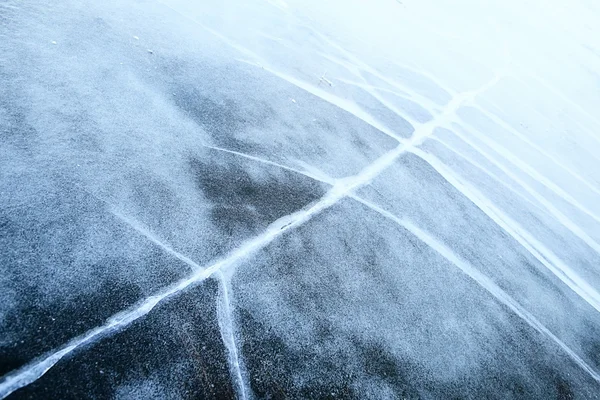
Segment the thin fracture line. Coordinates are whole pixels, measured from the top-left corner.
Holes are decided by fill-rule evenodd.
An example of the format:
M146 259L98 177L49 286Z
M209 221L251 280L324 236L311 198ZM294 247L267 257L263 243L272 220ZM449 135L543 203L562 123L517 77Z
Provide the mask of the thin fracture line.
M459 178L446 166L439 159L428 153L414 148L409 151L421 158L435 169L445 179L470 200L499 226L519 243L542 264L584 300L598 311L600 311L600 294L574 271L515 221L494 206L492 202L474 188Z
M381 104L389 110L407 121L412 125L415 126L419 124L417 120L408 114L408 112L402 111L396 107L390 102L385 99L378 93L374 91L366 91ZM434 111L423 107L429 114L433 116ZM419 103L414 103L417 104Z
M556 336L543 324L515 300L488 277L459 256L444 244L427 232L407 220L399 218L375 204L354 195L350 197L375 211L381 215L391 220L406 229L441 255L490 293L494 297L514 312L519 317L536 330L550 339L568 354L569 357L574 361L596 381L600 383L600 375L592 368L568 346Z
M541 147L533 142L523 134L514 128L500 117L491 111L489 111L482 107L476 104L472 104L471 106L483 114L497 125L511 133L547 158L570 175L575 178L591 190L597 194L600 194L600 190L586 180L581 176Z
M555 194L563 199L581 212L586 214L596 221L600 223L600 218L573 197L568 193L528 164L515 155L503 146L491 140L484 135L474 133L475 128L470 124L463 121L462 124L456 120L455 122L458 126L472 135L476 137L499 154L509 162L537 181ZM458 135L460 133L454 132Z
M0 384L0 398L4 398L16 390L30 384L41 377L61 359L78 348L95 342L106 335L125 328L133 322L149 313L156 305L185 290L204 281L217 272L228 266L232 265L260 250L287 231L297 227L308 221L315 215L339 202L352 190L365 184L395 161L397 157L405 151L404 146L400 146L394 150L385 154L356 176L341 180L319 201L307 209L302 210L279 219L270 225L264 233L248 241L229 255L204 269L199 269L189 277L171 285L157 295L151 296L128 310L109 318L105 324L89 331L85 334L70 341L59 350L46 356L7 375Z
M372 74L399 91L407 93L410 98L416 101L425 109L432 114L434 109L440 107L436 102L429 98L420 94L404 85L394 84L382 77L377 71L363 63L363 67L354 64L350 64L324 53L318 53L324 58L344 68L361 79L365 83L362 88L372 95L373 91L369 90L364 86L369 86L368 80L360 73L361 69ZM340 81L349 84L353 84L360 87L361 84L342 79L337 79ZM388 89L388 91L398 95L398 93Z
M447 148L459 157L463 159L484 173L523 200L540 210L543 211L543 207L528 198L522 193L518 191L505 182L495 174L476 161L442 139L438 136L432 136L431 139L439 143L443 146Z
M37 380L66 355L78 348L97 341L106 335L125 328L133 322L149 313L156 305L185 290L192 286L200 283L222 269L237 262L262 248L286 231L307 221L313 215L330 206L333 196L329 195L309 209L300 211L278 220L271 224L263 234L249 241L234 251L227 257L220 260L204 269L198 270L189 277L171 285L157 295L151 296L129 309L112 317L103 325L89 331L85 334L74 339L57 351L30 364L14 372L8 374L0 384L0 398L4 398L16 390Z
M156 305L185 290L204 281L215 273L248 257L266 246L284 233L303 224L316 215L336 204L357 189L369 183L391 165L403 154L424 141L431 135L437 125L447 123L461 106L494 85L502 78L497 74L493 79L475 90L458 94L448 103L443 112L430 121L418 127L411 138L378 158L356 175L336 180L333 186L320 200L309 207L283 217L270 224L262 234L247 241L241 246L233 251L226 257L207 267L196 271L189 277L171 285L161 292L142 301L138 305L112 317L105 324L86 333L70 341L60 349L7 375L0 384L0 398L4 398L16 390L30 384L41 377L53 366L65 356L82 346L95 342L108 334L124 328L151 311Z
M353 102L341 98L334 95L329 92L318 87L271 68L267 66L267 61L257 54L217 31L205 25L188 15L159 0L157 1L173 12L194 23L218 38L231 47L243 54L252 58L255 62L243 60L238 60L253 66L259 67L307 92L316 96L351 114L381 132L400 142L404 140L378 121L371 115Z
M219 32L205 25L188 15L181 12L160 0L156 0L172 11L186 19L196 24L218 38L231 47L242 53L262 63L258 64L252 62L241 60L240 61L259 67L284 80L348 112L385 134L391 137L401 143L405 143L405 139L399 136L378 122L369 114L353 103L338 97L324 90L279 71L277 71L266 66L266 61L258 55ZM506 75L507 69L510 64L510 55L507 53L505 65L501 67L487 83L474 90L455 94L450 101L445 105L441 114L437 115L431 120L421 125L427 126L456 113L457 109L465 103L471 102L479 95L494 86ZM369 71L373 70L375 74L379 74L367 65L361 62ZM417 130L416 126L413 138L417 135ZM386 81L386 78L380 75L380 78ZM316 35L323 35L315 31ZM355 58L350 53L349 57ZM329 39L322 37L328 41ZM394 86L392 82L388 82Z
M219 327L223 342L229 353L229 360L230 372L234 380L234 384L239 399L246 400L247 396L242 371L241 360L238 354L237 344L235 340L234 323L228 291L226 279L220 270L217 274L221 290L220 301L217 310Z
M183 254L175 250L165 243L160 240L151 232L132 219L124 215L118 211L110 204L97 196L92 194L95 197L109 205L110 212L153 243L157 245L166 252L176 258L185 263L192 268L192 272L203 268L201 266Z
M116 209L116 207L107 200L83 187L78 184L74 184L80 189L84 191L94 198L106 205L110 213L128 225L133 229L166 252L176 258L188 265L194 271L201 269L203 268L191 259L183 254L175 250L166 243L161 240L153 233L141 224L130 217L125 215Z
M250 155L245 153L236 151L214 146L207 145L203 145L204 147L218 151L232 154L255 161L261 163L277 167L297 174L303 175L314 180L324 183L333 184L333 178L328 179L324 177L318 177L306 171L303 171L281 164L259 157Z
M337 96L312 84L303 81L285 73L276 70L269 67L264 64L261 64L262 69L291 84L349 113L386 135L390 137L398 142L402 142L404 139L378 121L371 115L355 103ZM255 63L242 60L238 60L256 67L260 66Z
M242 377L240 363L235 342L233 330L233 322L230 303L227 286L224 276L221 271L217 272L219 282L221 283L221 293L222 303L217 305L218 321L223 341L231 357L230 366L239 398L243 400L247 399L246 390ZM188 257L174 250L169 246L160 240L151 232L130 218L114 210L111 204L92 194L95 197L109 205L111 213L115 215L153 243L157 245L169 254L189 265L193 272L203 268ZM266 162L266 160L258 159L262 162ZM276 165L282 167L281 165L275 164Z
M580 227L567 216L563 213L542 195L534 189L499 161L489 152L480 147L465 135L459 131L453 132L462 140L478 152L485 158L503 172L515 182L546 209L553 217L572 233L580 239L588 246L595 251L600 254L600 245ZM468 128L466 131L470 131Z
M342 60L321 53L322 56L356 74L357 71L363 81L365 80L360 73L361 69L372 74L389 85L397 89L407 92L416 99L420 99L422 103L427 103L429 106L438 104L436 102L426 96L420 94L405 84L390 79L382 74L378 71L332 40L325 35L313 29L313 32L325 42L347 57L352 63L348 64ZM455 92L450 90L449 90L435 80L434 81L438 87L451 95ZM416 73L411 67L402 65L396 62L393 63L401 68L411 71L411 72ZM419 73L418 74L429 79L431 78ZM352 71L354 68L356 71Z

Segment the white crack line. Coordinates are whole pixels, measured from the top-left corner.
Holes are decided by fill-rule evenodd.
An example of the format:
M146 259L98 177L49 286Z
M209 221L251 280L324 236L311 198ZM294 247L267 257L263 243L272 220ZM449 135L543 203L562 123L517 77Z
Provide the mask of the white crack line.
M453 133L474 149L482 156L502 171L538 202L558 221L567 229L585 243L600 255L600 245L573 221L533 188L520 178L489 152L477 144L466 135L458 130L453 130ZM492 143L481 140L485 143L494 151L499 152ZM471 135L481 138L482 135L478 135L467 128L463 128Z
M351 196L352 198L368 207L406 229L438 253L472 279L534 329L546 336L566 352L569 357L592 377L595 381L600 382L600 375L569 347L556 336L544 325L538 320L507 293L497 285L493 281L455 253L444 244L427 232L407 220L399 218L373 203L356 196Z
M480 285L533 328L553 341L574 361L594 379L600 383L600 375L592 368L571 349L530 313L508 294L494 283L491 279L476 269L469 263L457 255L449 248L430 234L407 220L399 218L377 205L354 194L350 194L349 197L361 203L405 228L445 258ZM237 354L237 348L234 341L230 302L228 298L226 283L223 274L219 272L224 299L223 317L219 317L219 321L222 331L223 339L230 353L232 370L243 390L243 381ZM262 163L279 167L308 177L323 183L332 184L332 180L298 170L254 156L219 148L215 149L232 153ZM221 326L221 319L225 320Z
M205 147L214 150L231 154L239 156L248 159L261 163L277 167L281 169L289 171L294 173L303 175L314 180L333 185L334 179L332 178L328 178L322 173L318 176L314 174L307 171L303 171L278 163L256 156L236 151L214 146L206 145L202 145Z
M247 393L248 389L243 376L242 370L244 369L242 360L238 352L238 348L235 339L235 327L232 307L229 296L228 280L220 270L217 275L220 285L220 294L217 309L218 322L223 342L228 352L228 359L231 373L238 399L245 400L249 397Z
M320 200L309 207L278 219L268 226L264 233L249 240L225 257L203 269L199 269L189 277L173 284L157 294L142 301L135 306L108 319L104 325L93 329L69 342L56 351L48 354L29 364L4 376L0 386L0 398L4 398L16 390L30 384L38 379L64 357L78 348L95 342L106 335L125 328L133 322L149 313L156 305L185 290L205 280L217 272L246 258L263 248L286 232L303 224L324 210L336 204L357 189L369 183L382 172L394 163L398 157L420 143L432 134L436 126L447 123L461 106L464 103L471 100L494 85L501 79L501 75L496 75L493 79L475 90L457 94L448 104L443 111L432 120L416 128L412 138L381 156L356 175L336 180L332 187Z
M249 57L254 61L250 61L239 59L238 61L260 68L296 86L301 89L318 97L353 115L374 128L400 142L403 140L402 138L378 121L371 115L356 104L350 101L334 95L326 90L288 75L269 66L267 61L260 56L249 49L217 31L209 27L163 2L158 0L164 6L184 18L196 24L242 54Z
M515 221L499 209L488 199L476 189L461 179L435 156L415 148L408 150L422 159L434 168L439 174L472 202L515 240L531 253L535 258L558 278L595 309L600 312L600 294L571 268L563 262L552 252Z
M495 181L511 192L522 200L525 201L537 209L543 211L543 207L532 200L500 178L499 176L491 171L469 156L441 138L440 135L435 135L430 138L448 149L456 155L487 175Z
M509 132L534 149L563 170L586 186L590 190L600 195L600 189L595 186L540 146L534 143L528 138L492 112L487 110L476 104L469 105L477 110L498 126ZM555 191L556 185L528 164L520 161L518 157L513 156L510 151L496 141L488 138L483 135L477 135L491 147L497 148L499 153L506 156L507 160L518 163L517 166L549 188L550 190ZM470 123L461 120L461 123L473 127ZM577 201L570 197L564 199L571 202ZM556 193L562 197L565 193Z

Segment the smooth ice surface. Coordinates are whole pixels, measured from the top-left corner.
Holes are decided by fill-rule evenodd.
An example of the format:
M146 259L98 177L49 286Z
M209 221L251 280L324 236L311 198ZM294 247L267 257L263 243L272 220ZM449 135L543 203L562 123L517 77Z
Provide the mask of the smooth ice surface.
M600 28L600 8L594 1L416 1L216 0L6 1L0 2L0 398L242 398L414 398L600 398Z

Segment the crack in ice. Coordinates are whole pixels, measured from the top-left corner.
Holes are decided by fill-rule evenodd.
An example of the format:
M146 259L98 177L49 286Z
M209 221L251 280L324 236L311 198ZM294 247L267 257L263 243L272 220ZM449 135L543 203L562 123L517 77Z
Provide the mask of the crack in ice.
M265 59L252 51L221 33L211 28L191 17L183 13L159 0L158 2L184 18L196 24L208 32L215 36L234 49L245 55L250 57L253 61L239 59L238 61L260 68L282 79L307 92L316 96L353 115L364 122L383 133L399 141L403 140L391 130L378 121L371 115L356 104L350 101L334 95L327 91L309 83L302 81L287 74L270 67Z
M527 202L538 209L543 211L543 207L532 200L526 197L525 195L506 183L495 174L473 159L453 146L449 143L445 141L438 136L432 136L431 139L439 143L448 149L452 152L457 156L463 159L473 166L487 175L493 179L522 200Z
M504 158L512 164L534 179L577 209L590 217L600 223L600 217L596 215L590 210L565 191L528 164L524 162L518 157L514 155L507 149L501 145L492 141L484 135L478 134L480 135L474 135L477 137L488 146L492 148ZM472 128L475 129L472 125L465 121L457 121L459 120L451 122L458 123L461 128L465 129L460 123Z
M590 375L595 381L600 382L600 375L569 347L536 318L500 287L491 279L455 253L448 247L426 231L418 227L409 220L399 218L375 204L356 196L352 195L352 198L368 207L383 216L391 220L406 229L438 253L472 279L498 300L506 306L530 326L539 332L545 335L567 353L570 358Z
M278 163L259 157L236 151L214 146L204 145L204 147L214 150L231 154L235 155L251 160L268 165L274 166L291 172L303 175L314 180L326 183L333 184L333 179L326 180L326 179L322 173L320 177L312 173L307 171L303 171Z
M412 148L410 151L432 166L441 176L472 202L514 239L526 249L541 263L572 290L595 309L600 312L600 294L574 271L527 231L500 210L488 199L477 190L459 178L444 164L434 156L421 150Z
M275 165L279 167L305 176L323 183L333 185L334 181L330 178L315 174L311 174L263 159L247 155L243 153L230 151L230 152L240 156L249 158L255 161L271 165ZM469 158L460 153L455 149L447 144L439 138L431 137L447 147L458 155L464 158L469 162L493 178L520 197L527 201L536 207L542 209L539 205L526 198L521 194L501 181L493 174ZM545 266L545 261L539 257L538 253L531 251L530 247L525 245L510 232L507 232L514 238L539 261ZM506 230L505 226L501 224L494 218L492 218L496 224L498 224L502 229ZM469 196L462 192L462 188L458 187L456 188L469 198ZM350 196L356 199L356 196L352 195ZM220 150L227 151L224 148ZM552 259L552 256L547 257ZM569 283L564 282L569 286ZM445 178L446 180L446 176L442 175Z
M167 253L178 259L191 267L193 271L203 268L201 266L183 254L175 250L155 236L155 235L140 224L132 219L119 212L112 205L95 195L93 196L110 205L110 212L153 243L157 245Z
M493 113L476 104L471 104L470 106L476 109L497 125L514 135L522 141L530 146L580 182L593 192L600 195L600 189L597 188L576 172L571 169L545 150L541 147L533 142L524 135ZM496 142L491 140L487 138L481 138L489 145L493 142L493 146L501 149L503 153L510 153L510 151ZM543 176L528 165L523 164L527 166L528 170L534 171L537 176ZM466 125L473 126L465 121L463 121Z
M324 53L320 53L321 56L338 65L345 68L350 72L357 76L362 80L366 82L365 78L360 74L360 70L373 74L374 76L391 86L395 88L408 93L415 99L419 99L419 103L425 108L428 109L427 104L432 108L438 105L431 99L418 93L406 85L397 82L383 75L373 67L361 60L328 37L317 31L313 30L314 33L318 36L326 43L344 55L352 63L348 63L333 56ZM415 73L413 69L407 66L402 66L396 63L396 65ZM439 85L438 87L442 88L443 91L445 86ZM449 95L454 92L448 91Z
M335 180L333 186L321 199L310 206L276 220L260 235L248 240L241 246L208 267L199 269L190 276L169 286L157 294L149 297L135 306L108 319L106 323L72 340L53 353L42 357L36 361L6 375L0 383L0 398L4 398L13 392L37 380L64 357L80 347L97 341L106 335L125 328L132 323L150 312L156 305L189 288L202 282L221 270L238 262L257 252L286 232L303 224L316 215L336 204L357 189L368 184L396 161L398 157L421 143L431 135L436 127L447 122L465 102L469 101L496 84L501 79L501 75L496 75L493 79L474 90L457 94L447 105L442 112L430 121L417 127L412 137L392 150L384 154L355 175Z
M401 143L403 139L368 113L355 103L337 96L319 87L296 78L283 72L271 68L263 64L258 64L244 60L238 60L242 62L258 67L295 86L345 111L366 123L381 132Z
M217 308L218 322L223 342L229 354L229 360L230 372L234 381L235 389L239 399L244 400L248 399L247 391L242 371L243 367L241 357L239 356L238 349L235 339L235 329L231 303L229 297L227 279L220 270L217 275L221 290L219 302Z
M600 245L574 222L557 208L549 201L504 165L488 152L479 146L458 130L452 132L455 134L508 176L536 200L555 218L566 228L595 251L600 254ZM470 131L470 129L465 128L466 131L479 138L479 136Z

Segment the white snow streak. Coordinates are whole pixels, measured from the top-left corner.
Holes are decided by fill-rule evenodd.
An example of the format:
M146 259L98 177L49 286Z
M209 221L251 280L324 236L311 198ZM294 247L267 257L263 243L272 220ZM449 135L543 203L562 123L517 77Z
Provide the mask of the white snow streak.
M410 151L428 163L441 175L479 208L534 256L540 262L564 283L595 309L600 312L600 294L572 269L516 222L501 211L488 199L476 189L461 179L438 159L432 155L417 149L411 149Z
M600 254L600 245L575 223L559 210L555 206L519 177L495 158L494 156L479 146L458 130L454 131L454 133L489 161L501 170L521 187L536 200L554 217L565 227L584 242L591 248ZM464 129L469 133L470 129ZM472 131L471 135L476 135Z
M533 142L524 135L494 114L475 104L470 105L483 114L497 125L516 136L522 141L537 151L583 184L589 189L597 194L600 194L600 190L577 173L561 162L538 145ZM493 142L482 135L480 135L487 143L495 148L498 148L500 153L503 154L509 153L509 151L494 141ZM529 166L527 164L527 170L535 171L534 173L538 176L542 175ZM511 159L515 159L512 156Z
M0 398L4 398L16 390L30 384L39 378L65 356L84 345L93 343L105 335L124 328L149 312L159 303L185 290L191 286L196 285L228 266L232 265L260 250L287 231L300 226L322 211L334 205L357 189L369 183L382 172L394 163L398 157L420 143L432 134L435 127L447 123L461 106L496 84L503 77L498 74L491 80L475 90L457 94L448 104L443 111L432 120L416 128L412 138L381 156L356 175L336 180L330 190L317 202L310 207L283 217L272 223L261 235L249 240L226 257L203 269L199 269L189 277L170 286L156 295L150 297L127 311L120 313L109 319L107 323L71 341L60 349L36 361L8 374L0 384Z
M229 297L228 288L228 283L223 273L220 270L217 274L220 285L220 290L219 303L217 307L218 322L223 342L228 352L229 360L230 372L234 381L234 384L238 399L244 400L248 399L246 386L243 378L241 360L238 354L238 350L235 340L235 330L232 312L232 308Z
M600 383L600 375L593 369L588 364L530 313L525 309L507 293L497 285L493 281L455 253L448 247L424 230L416 226L410 221L399 218L378 206L357 196L352 196L352 198L405 228L453 264L510 309L529 325L539 332L546 336L564 350L569 356L574 361L594 379Z

